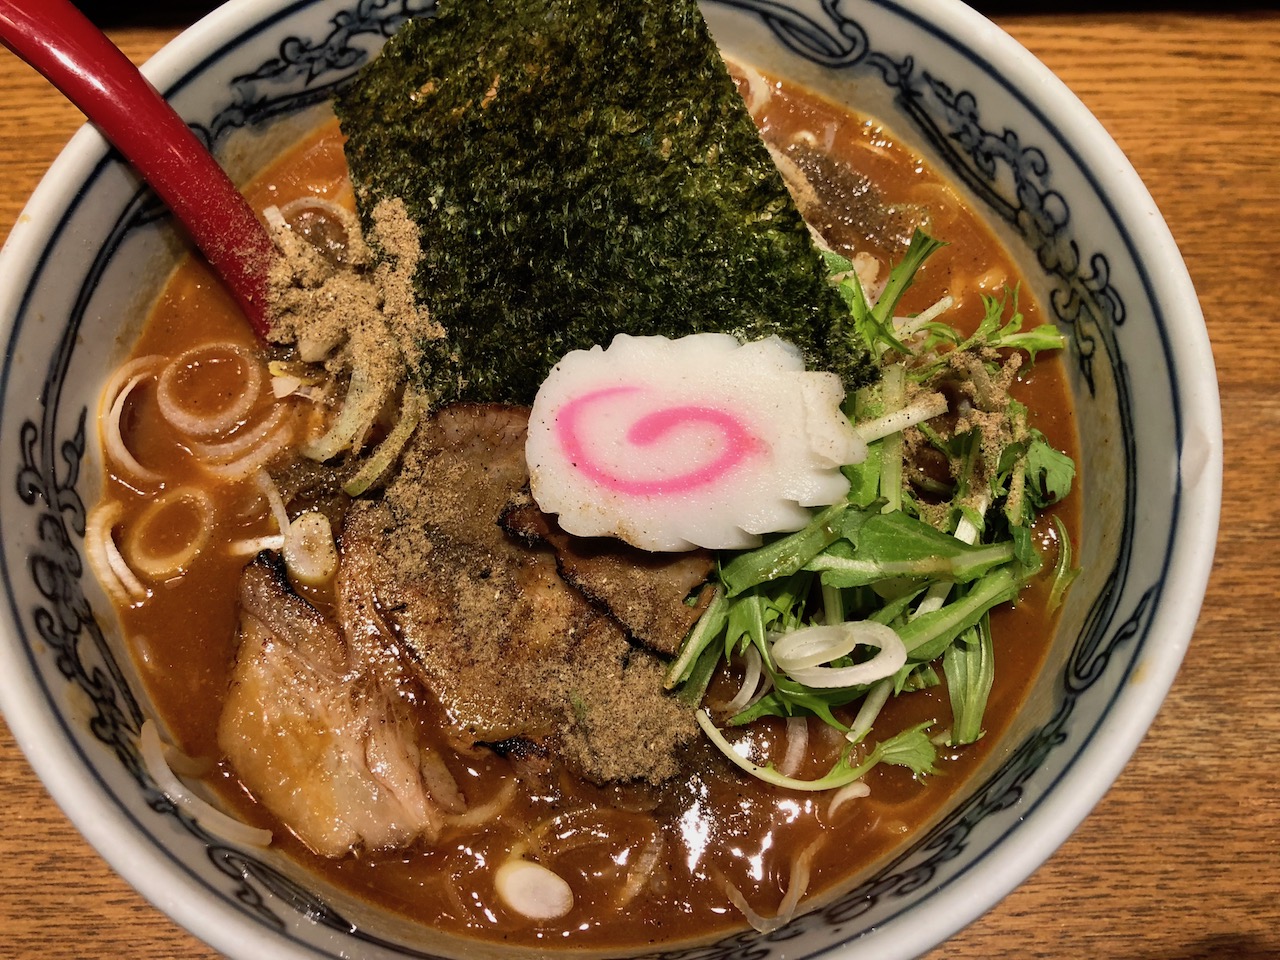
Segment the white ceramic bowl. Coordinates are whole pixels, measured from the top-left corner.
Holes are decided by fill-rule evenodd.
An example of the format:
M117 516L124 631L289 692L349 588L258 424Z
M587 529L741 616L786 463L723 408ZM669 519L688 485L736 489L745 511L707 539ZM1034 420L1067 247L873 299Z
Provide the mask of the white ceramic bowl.
M877 116L932 157L987 214L1072 342L1068 362L1083 446L1083 576L1074 586L1049 662L1015 728L941 821L838 898L769 937L744 934L665 957L904 958L927 950L991 906L1049 856L1107 789L1145 732L1175 675L1198 613L1215 541L1221 478L1221 435L1213 364L1196 297L1172 239L1140 180L1105 132L1068 90L1013 40L955 0L707 0L703 8L727 51ZM0 695L6 719L50 792L106 859L157 906L219 950L236 957L419 957L458 952L317 886L277 857L236 849L211 837L163 798L140 765L136 737L145 707L108 604L82 562L84 513L99 491L101 470L88 417L107 370L119 359L180 246L166 218L91 129L79 132L38 189L0 257L0 332L5 340L0 434L0 558L5 598L0 647ZM235 0L186 32L153 59L145 72L238 174L246 173L284 143L405 18L429 8L432 0Z

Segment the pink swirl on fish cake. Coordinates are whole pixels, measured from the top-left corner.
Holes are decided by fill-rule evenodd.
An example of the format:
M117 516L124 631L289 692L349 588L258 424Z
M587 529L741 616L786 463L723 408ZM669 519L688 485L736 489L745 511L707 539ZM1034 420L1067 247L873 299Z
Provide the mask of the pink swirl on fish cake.
M561 448L572 465L591 480L610 490L632 496L660 496L687 493L712 484L732 471L747 458L764 449L764 444L736 417L716 407L693 404L668 407L644 415L628 428L625 439L637 446L648 446L660 441L674 430L691 423L701 423L717 428L725 441L723 451L715 460L694 470L668 478L640 480L619 476L598 462L587 449L580 434L580 420L589 407L609 398L641 392L643 388L635 386L618 386L600 389L577 397L562 406L556 416L554 430Z

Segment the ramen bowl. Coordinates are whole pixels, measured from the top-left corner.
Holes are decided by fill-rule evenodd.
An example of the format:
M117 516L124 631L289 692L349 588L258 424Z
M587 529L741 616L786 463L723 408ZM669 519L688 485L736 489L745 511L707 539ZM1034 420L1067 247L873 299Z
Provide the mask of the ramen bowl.
M863 0L842 4L780 0L707 0L703 7L718 43L732 56L877 118L948 177L986 217L1069 342L1066 361L1082 452L1080 568L1042 670L1021 712L985 762L938 817L790 924L770 934L746 932L650 951L665 958L905 958L926 951L989 908L1051 855L1106 791L1146 731L1176 673L1193 628L1210 567L1220 495L1221 435L1212 360L1195 294L1173 241L1142 184L1109 137L1070 92L1027 52L977 14L953 0ZM6 598L0 654L0 700L9 725L54 798L110 864L172 919L229 956L393 958L501 954L499 947L462 944L358 902L274 853L221 841L165 797L140 760L138 737L149 707L107 599L86 568L83 543L86 511L99 494L103 474L92 422L98 391L138 331L148 306L185 247L164 211L92 129L84 129L50 169L0 255L0 314L6 343L0 433L0 558ZM239 0L214 12L159 53L145 71L236 177L246 177L315 123L329 99L407 17L429 12L432 0Z

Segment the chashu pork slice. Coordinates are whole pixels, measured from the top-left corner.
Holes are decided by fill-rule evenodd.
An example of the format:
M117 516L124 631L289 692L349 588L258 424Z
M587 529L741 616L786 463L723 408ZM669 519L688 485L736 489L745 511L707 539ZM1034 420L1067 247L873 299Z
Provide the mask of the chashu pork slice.
M439 700L460 745L528 739L558 752L584 776L597 782L632 780L661 781L677 773L675 751L697 732L690 712L662 690L663 662L629 643L621 626L562 580L550 548L532 548L507 535L498 522L504 509L528 483L524 449L528 414L521 408L486 405L459 405L444 409L419 428L382 500L355 503L344 527L340 601L348 631L389 629L403 643L426 687Z
M554 550L560 575L588 599L616 619L633 641L668 657L675 656L688 632L710 604L713 590L708 581L715 567L714 554L702 549L677 553L650 553L613 538L582 538L567 533L530 499L509 504L502 513L501 524L506 531L531 545L546 543Z
M421 838L431 842L439 835L446 813L462 809L463 800L441 756L419 745L414 723L390 682L356 659L338 627L290 589L280 562L265 552L246 568L240 584L241 609L239 647L228 696L219 721L218 742L245 786L312 851L333 858L357 849L396 849Z

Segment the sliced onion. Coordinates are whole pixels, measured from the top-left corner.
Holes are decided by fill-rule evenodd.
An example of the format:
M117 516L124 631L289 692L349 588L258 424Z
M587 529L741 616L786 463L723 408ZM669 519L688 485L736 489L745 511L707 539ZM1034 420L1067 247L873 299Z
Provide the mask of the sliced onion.
M264 550L279 552L284 548L285 536L281 534L274 534L261 537L251 538L234 541L229 544L227 549L229 554L236 557L255 556Z
M232 481L245 479L275 459L293 440L296 422L293 417L287 417L277 428L262 441L261 445L251 450L239 459L223 463L206 463L202 466L211 475L224 480Z
M900 432L910 427L946 413L948 409L948 402L941 393L930 393L917 399L907 406L875 419L856 424L855 430L864 442L869 443Z
M659 829L650 811L630 810L623 807L610 805L602 808L581 807L547 818L526 831L521 849L535 851L539 860L555 862L573 851L586 847L603 847L606 855L616 864L624 864L631 844L621 842L619 838L632 838L641 836L656 837Z
M246 347L231 341L218 341L204 344L187 350L168 364L160 376L157 389L157 400L161 413L170 424L189 436L206 437L230 430L249 413L261 392L263 380L263 370ZM196 413L182 406L174 394L175 381L180 374L194 364L198 356L223 351L234 356L246 371L243 387L228 406L213 413Z
M820 833L792 862L788 886L774 921L778 927L787 924L794 918L801 900L808 889L811 876L812 860L827 838Z
M113 600L124 607L146 598L147 590L124 560L115 543L112 531L123 510L122 505L117 501L105 501L91 510L87 518L85 534L85 550L90 567Z
M748 110L754 117L770 102L774 88L761 73L740 63L734 64L747 82L748 90L747 97L745 98Z
M271 378L271 387L273 395L277 400L295 394L303 384L301 378L291 375L276 375Z
M348 391L337 419L329 431L319 439L307 444L303 449L304 455L319 462L329 460L344 449L357 447L372 425L386 398L385 391L379 388L363 370L356 368L352 373Z
M526 832L526 845L542 854L562 855L569 851L593 844L608 844L612 834L601 822L597 812L589 808L578 808L545 819ZM549 850L553 843L555 849Z
M352 478L342 487L349 496L359 496L382 477L399 455L411 437L420 419L424 404L416 392L410 391L404 395L399 419L394 427Z
M445 816L445 824L461 829L469 829L486 823L500 815L512 801L516 794L516 779L512 777L504 780L502 788L495 797L483 805L470 807L466 812Z
M809 735L808 718L801 716L787 718L787 748L782 761L777 767L779 773L789 777L794 777L803 762L808 745Z
M835 788L828 776L811 781L785 776L771 766L762 766L749 759L744 749L745 743L741 741L737 744L731 743L715 725L706 709L702 708L695 711L695 720L714 746L732 763L753 776L767 783L787 789L805 791L823 791Z
M322 197L312 195L300 197L291 201L279 210L282 218L288 225L294 217L301 213L311 210L318 210L326 213L345 228L349 228L355 219L354 215L340 204Z
M803 129L798 131L791 136L791 142L821 152L830 152L834 142L835 124L829 123L824 125L821 138L813 131L809 129Z
M512 858L503 863L496 872L494 880L495 888L500 898L513 910L534 920L552 920L566 915L573 907L574 899L572 890L566 881L548 868L532 861L516 858Z
M774 685L772 676L766 672L763 677L759 687L756 692L743 709L748 709L754 706L772 691Z
M419 771L422 781L431 797L441 809L447 813L458 814L466 811L466 803L455 779L440 754L432 750L424 749L419 758Z
M781 924L776 923L773 918L767 917L754 910L738 888L718 871L714 872L731 903L741 912L752 928L761 933L768 933L778 928Z
M194 794L173 772L166 761L164 745L154 722L148 718L142 725L139 738L139 749L145 768L160 791L171 801L186 812L209 833L229 842L265 848L272 842L271 831L250 826L228 815Z
M322 339L314 337L303 337L298 340L297 345L299 359L307 363L317 363L326 359L342 341L343 336L339 335L329 339Z
M777 667L799 683L814 687L828 689L866 685L893 675L906 663L906 649L896 632L884 625L869 620L832 625L811 626L785 634L774 641L772 652ZM859 645L878 648L877 654L868 661L845 667L818 666L848 654Z
M876 683L863 699L858 712L846 736L847 741L858 744L869 732L893 689L893 678L886 678Z
M164 362L164 358L157 355L151 355L133 359L117 370L104 389L100 405L99 421L102 425L105 450L111 460L135 478L153 482L161 478L158 473L142 466L128 449L123 437L121 422L123 410L129 394L141 381L154 377Z
M229 439L213 443L190 443L191 452L202 462L220 464L228 463L260 446L267 437L278 429L291 411L291 407L286 404L276 404L269 414L252 427L239 430Z
M147 591L121 553L112 535L108 534L105 541L105 546L108 562L112 571L119 580L131 598L135 601L145 599Z
M735 715L743 710L747 706L759 686L761 673L762 661L756 646L750 645L744 655L745 665L744 678L742 684L733 699L725 705L725 712L731 715Z
M199 779L207 776L215 770L217 764L209 757L193 757L183 752L175 746L162 741L164 762L177 777L193 777Z
M362 251L360 223L354 214L336 203L318 196L304 196L290 202L280 209L280 218L292 235L310 246L327 262L336 267L360 258L358 251L353 259L353 245Z
M801 899L807 891L811 877L812 860L827 838L820 835L792 860L788 885L776 914L771 917L764 916L752 908L741 891L717 870L713 873L732 903L740 911L755 930L763 934L768 934L782 927L794 919Z
M839 789L833 794L827 809L826 815L829 822L833 818L838 809L850 800L863 798L870 794L870 788L863 780L858 780Z
M314 389L323 379L305 364L296 362L270 361L267 366L271 377L271 387L273 395L276 399L282 399L286 396L297 395L309 398L316 396L320 391Z
M660 835L656 831L646 844L628 874L627 879L615 900L615 909L622 909L638 896L653 875L666 847Z
M211 540L214 518L213 502L206 491L193 486L182 486L166 492L150 503L138 517L129 534L126 544L133 566L152 580L165 579L182 573L190 562ZM177 549L167 554L159 554L144 547L148 530L165 512L177 503L184 503L194 507L198 520L193 537Z
M952 583L948 581L935 581L928 589L915 610L910 613L909 619L913 619L922 615L936 611L943 607L952 589Z
M276 231L289 229L288 224L277 205L272 204L263 209L262 213L264 219L271 230Z
M893 317L893 323L895 332L899 337L904 339L911 336L940 315L953 307L955 300L949 295L944 295L926 310L912 317Z
M160 480L160 473L143 467L132 455L124 441L121 423L123 409L129 395L140 382L148 378L148 374L139 374L131 379L118 394L110 409L105 425L107 454L119 465L123 467L137 478L150 481Z
M882 279L882 273L886 273L880 260L873 255L862 250L852 257L853 271L864 288L864 292L870 304L876 304L889 280L886 274Z
M126 383L138 375L153 376L165 365L165 357L156 354L136 358L117 368L103 389L99 406L100 415L104 415L114 403L117 396Z
M330 581L337 572L338 556L330 523L326 515L318 512L307 512L294 519L288 526L284 534L283 555L286 567L292 579L310 586L318 586Z
M833 624L817 625L777 636L772 644L772 655L779 669L789 672L792 668L816 666L849 654L859 643L858 637L851 628L854 624L843 622Z
M276 523L278 531L282 534L286 531L289 525L289 517L282 497L276 484L265 470L260 470L254 479L267 500Z

